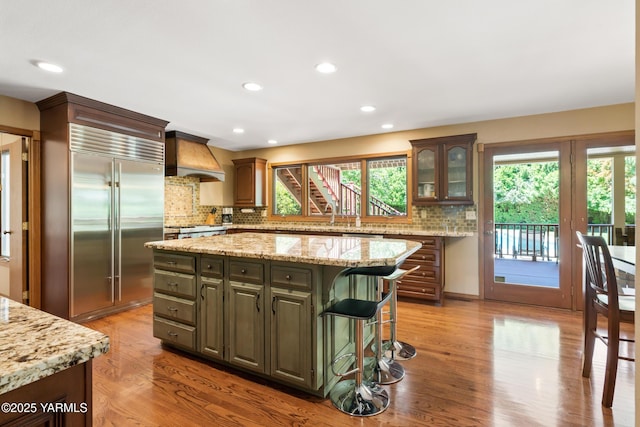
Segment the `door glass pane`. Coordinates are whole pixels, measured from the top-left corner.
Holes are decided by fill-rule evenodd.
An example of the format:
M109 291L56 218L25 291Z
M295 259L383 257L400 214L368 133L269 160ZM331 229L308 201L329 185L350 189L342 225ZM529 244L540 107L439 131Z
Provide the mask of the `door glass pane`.
M559 288L559 264L558 241L559 213L559 153L554 151L495 156L493 169L494 223L495 250L494 255L494 281L509 284Z
M368 195L369 199L368 208L368 215L393 216L402 216L407 214L407 178L406 157L396 157L394 158L367 160L368 182Z
M587 234L602 236L610 245L635 245L635 220L636 208L635 197L636 193L635 176L635 147L630 146L622 147L600 147L587 150L587 207L588 219Z
M301 207L302 187L302 170L301 166L288 166L282 167L274 168L274 184L275 188L273 192L274 196L274 215L301 215L302 211Z
M436 162L435 158L436 154L434 150L430 149L423 149L418 154L417 166L418 168L417 174L418 178L418 197L436 197L435 176L436 171L435 166Z
M463 197L467 197L467 170L466 166L467 162L466 155L466 149L462 147L453 147L447 151L447 171L448 197L452 198Z
M354 216L360 212L360 207L362 190L361 185L361 162L346 162L343 163L308 165L308 214L312 216L337 216Z

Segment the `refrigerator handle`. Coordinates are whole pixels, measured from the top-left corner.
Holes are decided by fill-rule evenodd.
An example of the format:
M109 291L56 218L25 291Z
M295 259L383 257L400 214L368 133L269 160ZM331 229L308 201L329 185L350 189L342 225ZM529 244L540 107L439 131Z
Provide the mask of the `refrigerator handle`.
M110 187L111 204L110 204L108 225L110 233L111 245L111 249L112 253L115 243L114 235L115 219L115 209L113 203L115 192L116 181L115 172L114 166L112 161L111 166L111 178L108 182L108 186ZM115 260L113 256L111 258L110 271L110 275L108 278L108 282L110 286L111 290L111 304L115 303L114 277L115 275L115 266L114 264Z
M122 298L121 272L121 260L122 252L121 248L122 244L121 219L121 188L122 166L122 162L117 162L117 178L115 184L115 213L115 228L116 246L115 261L116 265L115 274L115 278L117 285L117 298L119 302Z

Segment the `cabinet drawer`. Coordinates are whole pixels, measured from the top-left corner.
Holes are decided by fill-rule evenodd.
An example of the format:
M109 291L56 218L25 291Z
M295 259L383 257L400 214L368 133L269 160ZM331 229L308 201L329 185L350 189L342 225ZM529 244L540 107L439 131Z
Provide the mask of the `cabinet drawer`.
M196 349L196 328L194 327L178 323L155 316L154 315L153 330L154 337L155 337L167 342L191 349Z
M417 238L413 237L415 238L410 239L416 241L422 244L422 249L434 249L439 250L441 246L441 238L439 237L425 237Z
M165 253L156 253L154 256L154 268L187 273L195 273L195 257L186 255L182 255Z
M421 265L419 269L409 274L401 279L402 282L409 281L415 281L420 283L426 281L437 283L441 283L441 269L437 267L432 267L423 265L409 261L407 261L401 267L406 270L413 268L417 265Z
M271 286L277 286L301 289L311 289L312 279L312 269L294 267L279 265L271 265Z
M159 291L173 294L177 296L184 296L193 299L196 295L196 281L195 276L177 273L156 270L154 277L154 288Z
M398 296L403 296L410 297L433 300L440 301L441 299L441 289L437 286L426 284L422 286L417 286L405 284L398 284L397 287Z
M195 325L196 319L196 305L195 301L178 298L158 293L154 293L153 306L154 314L177 321L190 323Z
M219 258L209 257L202 256L200 263L200 271L202 276L210 277L214 277L218 278L223 277L223 259Z
M416 252L409 257L408 260L419 262L425 265L440 266L440 256L441 252L438 250L428 249L424 249L422 248Z
M262 284L264 277L264 265L260 263L256 263L236 261L231 261L229 264L229 279L235 281Z

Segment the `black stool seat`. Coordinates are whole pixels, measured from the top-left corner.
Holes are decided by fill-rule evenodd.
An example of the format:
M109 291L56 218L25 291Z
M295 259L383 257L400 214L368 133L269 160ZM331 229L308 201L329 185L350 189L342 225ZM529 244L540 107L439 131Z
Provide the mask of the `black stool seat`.
M324 315L333 315L360 320L367 320L375 316L378 310L387 300L390 295L389 295L379 302L377 301L372 301L349 298L338 301L323 312Z
M346 270L342 273L344 276L355 275L376 276L380 277L389 275L393 273L397 268L396 264L391 266L374 266L356 267L350 268Z

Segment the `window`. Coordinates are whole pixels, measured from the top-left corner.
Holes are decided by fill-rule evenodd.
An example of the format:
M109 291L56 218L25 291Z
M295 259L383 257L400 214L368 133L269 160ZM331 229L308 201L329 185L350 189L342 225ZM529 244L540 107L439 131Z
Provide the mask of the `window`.
M394 158L367 160L368 181L368 215L406 215L407 211L407 162L406 157L402 158Z
M332 216L334 218L348 218L358 215L372 217L398 217L405 218L407 214L407 154L398 154L385 157L376 157L317 162L313 161L292 165L272 165L273 214L284 216L292 215L313 218Z
M275 198L273 213L276 215L301 215L302 199L302 167L298 165L294 166L286 166L273 168L273 175L275 184L273 193Z

